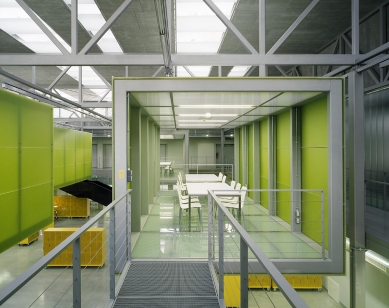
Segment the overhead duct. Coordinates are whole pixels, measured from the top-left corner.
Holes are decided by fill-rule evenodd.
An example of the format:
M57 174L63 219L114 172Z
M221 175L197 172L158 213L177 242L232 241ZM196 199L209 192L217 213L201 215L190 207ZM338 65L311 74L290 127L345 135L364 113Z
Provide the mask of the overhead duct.
M170 77L173 76L173 71L171 67L171 54L169 34L169 27L166 0L154 0L156 11L157 19L159 30L163 55L166 76Z

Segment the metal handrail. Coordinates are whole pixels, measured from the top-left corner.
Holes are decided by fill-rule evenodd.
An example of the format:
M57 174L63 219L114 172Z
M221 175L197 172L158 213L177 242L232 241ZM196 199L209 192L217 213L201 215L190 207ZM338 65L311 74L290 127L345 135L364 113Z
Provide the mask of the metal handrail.
M112 209L116 206L116 204L128 195L132 190L128 189L120 198L116 199L103 210L67 238L46 255L29 268L28 269L0 291L0 306L34 277L48 264L54 259L69 246L75 242L78 239L101 218Z
M365 179L365 182L370 182L379 184L388 185L389 185L389 183L383 182L372 180Z
M208 193L208 212L212 214L212 199L218 204L219 252L219 300L224 301L224 283L223 279L224 275L224 258L222 246L223 246L224 222L223 218L224 214L229 220L236 231L240 236L241 239L240 244L245 246L244 250L250 248L254 255L270 276L275 282L285 297L292 306L301 308L308 307L308 306L302 299L285 278L270 260L254 241L246 231L230 212L227 209L216 195L215 192L221 192L222 190L213 191L209 190ZM240 260L242 271L241 275L241 279L248 279L242 276L248 274L247 270L248 264L247 252L241 252L241 256L247 256ZM212 247L211 242L212 236L209 235L209 243L208 247L209 251L209 261L210 263L212 254L211 251ZM247 290L243 291L243 287L240 292L247 292ZM309 190L318 192L320 190ZM303 192L308 190L299 190Z

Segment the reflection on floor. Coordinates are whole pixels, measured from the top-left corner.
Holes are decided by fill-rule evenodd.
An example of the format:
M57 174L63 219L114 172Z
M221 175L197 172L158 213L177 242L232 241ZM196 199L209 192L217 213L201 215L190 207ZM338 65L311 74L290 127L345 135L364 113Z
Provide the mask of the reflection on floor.
M192 214L191 221L192 232L188 232L188 213L184 216L180 226L179 219L179 207L176 189L170 190L165 186L165 190L161 190L153 205L148 216L144 216L144 224L137 240L133 245L132 255L133 259L188 259L206 259L208 255L208 227L207 200L199 198L202 205L202 226L196 211ZM269 216L259 207L249 201L245 203L243 224L248 232L269 258L321 258L321 254L316 246L305 239L304 240L291 232L284 226ZM249 307L290 307L281 292L258 289L252 289L249 293ZM341 307L328 294L324 288L321 292L314 290L299 290L298 292L310 307ZM225 230L231 231L225 233L225 258L239 258L239 237L226 221ZM217 248L214 249L217 257Z
M208 252L208 219L205 199L200 200L203 206L202 211L202 226L195 210L192 217L192 232L188 232L188 214L184 215L180 227L179 218L179 206L175 190L167 190L167 186L160 193L151 207L150 214L142 217L142 232L132 234L132 242L133 246L132 259L170 259L175 258L206 259ZM313 245L308 244L292 233L284 226L273 220L258 207L247 201L244 210L243 224L251 235L270 258L317 257L321 256ZM72 272L70 268L46 268L1 307L67 307L72 306ZM15 246L0 255L0 290L42 257L42 236L37 241L29 246ZM102 307L108 298L109 290L108 272L110 268L106 265L101 268L83 268L82 273L82 307ZM249 292L249 307L290 307L281 292L254 289ZM310 307L340 307L323 288L322 292L308 290L298 291ZM239 254L239 237L226 221L225 229L225 249L225 256L231 258L237 258ZM81 227L88 219L69 219L61 218L55 221L55 227ZM108 227L108 216L97 222L96 227ZM95 207L91 207L91 217L100 211Z

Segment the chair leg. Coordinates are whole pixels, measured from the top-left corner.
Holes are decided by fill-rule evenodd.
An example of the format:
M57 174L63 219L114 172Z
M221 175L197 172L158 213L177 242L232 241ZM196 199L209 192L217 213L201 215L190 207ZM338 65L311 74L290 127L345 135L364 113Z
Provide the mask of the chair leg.
M198 212L200 224L201 231L202 229L202 217L201 208L198 208Z
M181 228L182 214L182 210L180 207L179 220L179 227Z

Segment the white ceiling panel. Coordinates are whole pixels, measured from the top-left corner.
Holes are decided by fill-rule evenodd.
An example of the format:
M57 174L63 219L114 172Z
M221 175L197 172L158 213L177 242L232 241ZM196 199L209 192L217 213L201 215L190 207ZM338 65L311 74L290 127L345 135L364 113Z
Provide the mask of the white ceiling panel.
M266 116L276 112L280 110L285 109L285 107L259 107L251 111L244 115L250 116L259 115Z
M180 92L178 93L173 93L174 103L175 106L188 105L246 105L258 106L262 104L276 96L280 94L279 92Z
M322 92L285 92L268 102L262 105L265 106L291 106L318 95L322 94Z
M160 121L165 122L167 121L174 122L174 117L172 116L153 116L154 120L159 122Z
M227 108L224 106L218 106L218 108L198 108L200 107L195 108L179 107L175 107L175 113L178 115L186 115L195 113L198 114L202 114L205 116L206 113L210 113L211 115L212 116L220 114L234 115L241 115L245 113L251 109L237 108Z
M153 107L162 106L171 106L171 102L169 93L167 92L144 92L146 93L140 92L132 92L131 94L133 95L142 106L149 106Z
M235 120L237 122L249 122L261 119L262 118L264 117L262 116L245 116L247 115L240 117Z
M173 115L172 108L170 107L144 107L145 111L150 115Z

